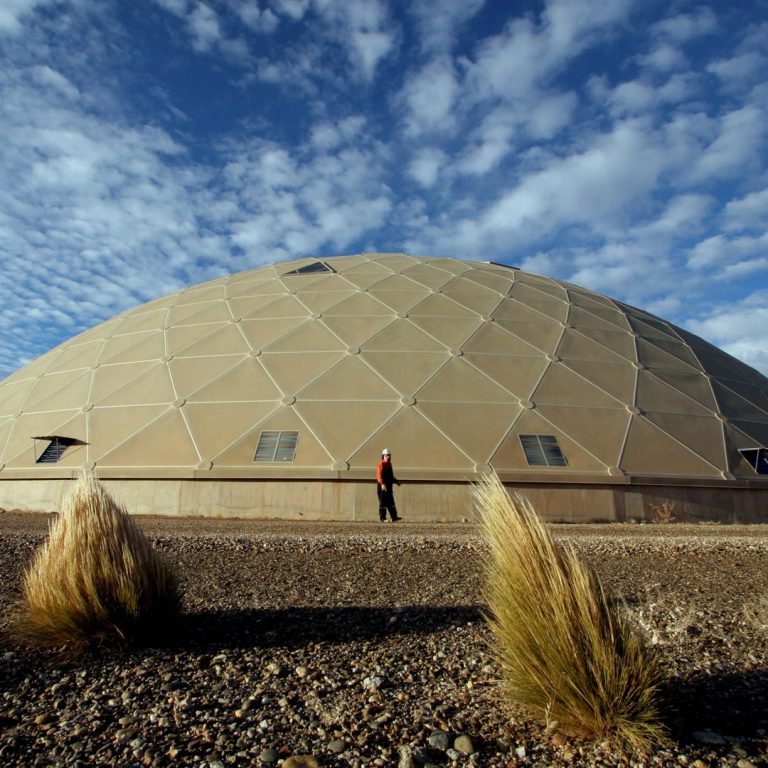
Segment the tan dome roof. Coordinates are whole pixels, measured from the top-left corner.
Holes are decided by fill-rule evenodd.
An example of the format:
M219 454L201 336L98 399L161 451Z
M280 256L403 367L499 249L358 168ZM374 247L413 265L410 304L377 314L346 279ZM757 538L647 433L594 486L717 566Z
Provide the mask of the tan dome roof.
M0 383L0 476L48 476L91 465L103 476L186 477L309 477L369 475L384 445L389 447L400 476L469 478L489 464L506 478L540 476L547 480L626 476L700 479L759 478L749 462L768 442L768 379L697 337L658 318L585 289L501 265L396 254L365 254L283 262L200 284L132 309L66 342ZM38 464L41 454L55 441L59 453Z

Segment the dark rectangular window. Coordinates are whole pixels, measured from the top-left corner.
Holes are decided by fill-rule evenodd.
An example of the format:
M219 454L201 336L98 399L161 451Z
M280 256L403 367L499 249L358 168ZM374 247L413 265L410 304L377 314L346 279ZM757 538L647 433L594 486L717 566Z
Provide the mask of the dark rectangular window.
M258 462L293 462L295 458L295 453L298 440L298 431L263 431L260 435L253 461Z
M568 465L567 461L561 449L555 436L547 435L519 435L520 441L524 451L529 466L543 466L564 467Z
M67 449L72 445L79 444L85 444L80 441L75 439L63 437L54 436L50 438L34 438L35 440L40 439L50 439L50 443L36 460L36 463L43 464L51 464L59 462Z
M320 261L316 261L286 273L282 276L295 275L299 275L321 273L326 272L335 273L335 270L333 269L324 262Z

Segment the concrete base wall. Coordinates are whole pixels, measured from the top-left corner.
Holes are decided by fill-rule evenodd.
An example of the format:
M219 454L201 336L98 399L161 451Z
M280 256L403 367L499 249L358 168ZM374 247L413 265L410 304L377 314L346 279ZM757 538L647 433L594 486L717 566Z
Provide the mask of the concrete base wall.
M198 480L153 480L107 479L102 482L117 500L132 514L147 515L226 517L261 519L277 518L310 520L371 521L379 519L374 481ZM512 484L506 486L527 496L542 517L550 522L597 522L652 521L667 508L678 521L717 521L727 523L747 523L768 522L768 496L765 490L747 488L619 485ZM409 482L394 490L400 516L410 521L459 521L476 519L470 484L458 482ZM0 480L0 508L50 512L60 510L62 500L74 480Z

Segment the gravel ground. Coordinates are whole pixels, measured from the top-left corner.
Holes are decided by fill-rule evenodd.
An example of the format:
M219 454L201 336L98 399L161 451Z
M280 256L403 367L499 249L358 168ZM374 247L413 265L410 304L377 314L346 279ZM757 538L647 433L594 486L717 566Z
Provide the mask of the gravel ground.
M48 516L4 512L0 524L0 766L271 766L391 766L398 768L433 766L768 766L768 526L664 525L552 526L556 537L575 546L596 568L610 592L622 596L664 660L668 678L664 711L671 743L646 755L619 756L606 745L579 742L519 711L502 706L487 648L488 634L482 619L480 559L484 545L473 525L287 523L258 521L138 518L143 528L178 568L185 586L185 611L175 639L164 647L123 651L108 647L73 662L57 652L22 649L6 635L7 617L31 553L45 536Z

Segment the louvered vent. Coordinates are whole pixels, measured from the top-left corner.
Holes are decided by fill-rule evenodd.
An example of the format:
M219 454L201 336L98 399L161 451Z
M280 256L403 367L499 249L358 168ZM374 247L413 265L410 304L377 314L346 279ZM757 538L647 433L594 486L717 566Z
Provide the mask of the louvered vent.
M568 465L567 460L562 451L555 436L547 435L520 435L519 437L529 466L541 466L564 467Z

